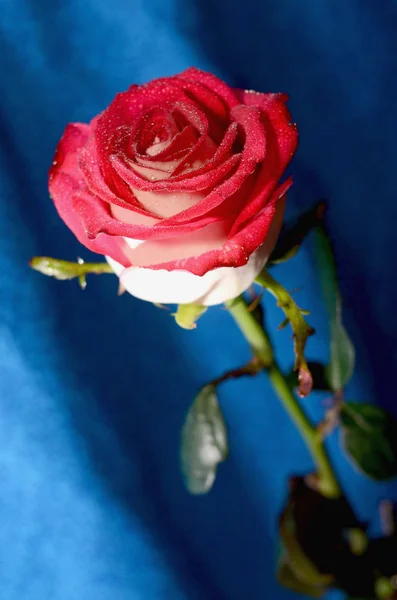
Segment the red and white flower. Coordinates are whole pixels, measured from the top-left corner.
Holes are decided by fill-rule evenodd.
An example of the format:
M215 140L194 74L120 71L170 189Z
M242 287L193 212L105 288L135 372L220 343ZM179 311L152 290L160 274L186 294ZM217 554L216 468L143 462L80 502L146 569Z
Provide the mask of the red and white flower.
M152 302L215 304L231 299L249 287L272 251L281 227L287 190L292 180L280 181L297 145L297 130L286 107L285 94L268 94L232 89L213 75L192 68L176 76L155 80L143 86L134 85L114 99L110 106L89 124L69 123L58 146L50 172L50 193L60 216L86 247L105 256L127 290L135 296Z

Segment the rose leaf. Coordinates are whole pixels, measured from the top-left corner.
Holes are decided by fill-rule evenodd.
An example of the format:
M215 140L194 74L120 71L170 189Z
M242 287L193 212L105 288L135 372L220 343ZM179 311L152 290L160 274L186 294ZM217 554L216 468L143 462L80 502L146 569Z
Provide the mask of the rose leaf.
M368 404L348 402L343 404L341 410L341 442L350 458L357 468L369 477L375 480L382 481L390 479L397 476L397 421L386 411L380 407Z
M335 262L330 241L324 226L323 225L316 228L316 257L319 269L319 275L324 297L330 320L331 350L330 362L327 368L327 376L331 389L336 392L341 390L347 383L351 377L354 369L355 357L355 353L353 345L342 323L341 316L341 299L340 295Z
M326 588L302 582L296 575L289 562L288 558L283 549L282 550L277 567L277 579L280 584L286 588L309 597L320 598L324 595Z
M215 385L206 385L199 393L189 410L182 429L181 442L181 463L187 489L193 494L204 494L210 490L214 482L216 475L217 466L226 459L228 453L227 432L225 423L220 409L215 390Z

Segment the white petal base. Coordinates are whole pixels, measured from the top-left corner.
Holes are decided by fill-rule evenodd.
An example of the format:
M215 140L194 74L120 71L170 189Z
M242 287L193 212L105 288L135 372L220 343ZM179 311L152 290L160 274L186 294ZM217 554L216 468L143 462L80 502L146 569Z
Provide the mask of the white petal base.
M206 306L220 304L239 295L249 287L266 262L267 256L262 246L251 256L247 264L238 268L228 267L222 267L208 272L202 276L198 276L186 271L178 270L171 271L161 270L153 270L142 267L133 267L125 268L109 257L105 257L109 264L119 277L121 285L132 295L146 301L165 304L182 304L195 303Z
M276 214L265 242L251 255L247 264L236 268L232 267L222 267L212 270L200 277L187 271L179 270L168 271L164 270L154 270L144 267L133 267L126 268L109 257L105 257L109 264L120 279L121 286L132 295L142 300L164 304L185 304L194 303L206 306L220 304L236 297L249 288L263 267L273 249L281 228L285 204L285 197L278 202Z

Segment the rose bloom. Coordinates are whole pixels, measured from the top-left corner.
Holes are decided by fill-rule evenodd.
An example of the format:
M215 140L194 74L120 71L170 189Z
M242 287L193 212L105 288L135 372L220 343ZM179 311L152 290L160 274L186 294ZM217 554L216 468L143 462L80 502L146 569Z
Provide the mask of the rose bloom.
M232 89L212 74L191 68L176 76L154 80L145 85L133 85L125 92L117 95L111 104L89 124L75 123L67 126L56 151L49 178L50 193L59 214L81 243L91 250L104 255L126 290L140 299L162 303L197 303L205 306L221 303L237 296L250 286L268 258L274 246L282 224L286 192L292 182L290 178L280 184L280 180L297 147L297 130L285 105L288 96Z

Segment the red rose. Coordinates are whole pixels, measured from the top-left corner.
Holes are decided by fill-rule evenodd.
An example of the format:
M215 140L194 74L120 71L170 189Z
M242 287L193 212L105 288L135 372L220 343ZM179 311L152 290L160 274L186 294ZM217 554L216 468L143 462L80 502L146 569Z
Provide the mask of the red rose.
M287 98L284 94L267 94L233 89L211 74L191 68L176 76L155 80L143 86L132 85L127 91L116 96L110 106L89 124L69 124L58 146L50 172L49 185L51 196L61 217L86 247L105 256L127 290L135 296L154 302L216 304L234 297L249 287L269 256L280 230L283 215L285 193L291 184L291 178L280 185L280 180L297 146L297 130L285 105Z

